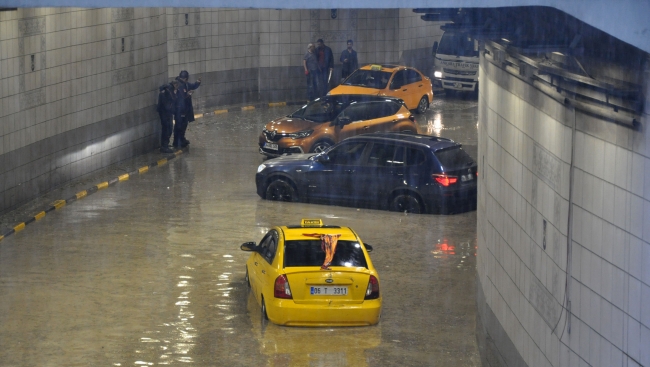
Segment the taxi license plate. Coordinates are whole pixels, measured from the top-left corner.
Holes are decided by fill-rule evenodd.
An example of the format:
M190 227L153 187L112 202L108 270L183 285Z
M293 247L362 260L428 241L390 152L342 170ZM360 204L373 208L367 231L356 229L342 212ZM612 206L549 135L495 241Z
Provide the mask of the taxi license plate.
M310 286L310 295L322 295L339 296L343 296L347 295L348 288L343 286Z
M278 150L278 144L271 143L265 142L264 147L271 150Z

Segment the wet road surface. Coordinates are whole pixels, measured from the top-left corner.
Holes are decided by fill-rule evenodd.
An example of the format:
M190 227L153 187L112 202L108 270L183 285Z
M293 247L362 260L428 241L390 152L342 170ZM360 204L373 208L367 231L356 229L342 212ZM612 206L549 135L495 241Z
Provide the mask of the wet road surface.
M174 160L66 206L0 242L0 366L153 366L157 365L250 366L480 366L475 336L475 292L476 212L448 216L404 214L349 207L296 203L280 203L261 200L255 193L254 173L262 159L256 147L258 133L267 121L298 109L294 106L230 113L202 118L191 124L187 134L192 148ZM354 328L287 328L263 322L260 311L244 282L244 265L248 255L238 249L241 242L259 241L272 225L296 224L306 218L322 218L326 224L351 226L374 250L370 256L380 275L383 300L382 318L378 326ZM437 97L425 116L415 116L423 132L459 140L473 157L477 155L477 101ZM112 167L51 194L97 184L124 168ZM2 217L4 227L15 217L40 205L38 200ZM162 155L153 153L137 159L155 162ZM45 196L40 203L54 198Z

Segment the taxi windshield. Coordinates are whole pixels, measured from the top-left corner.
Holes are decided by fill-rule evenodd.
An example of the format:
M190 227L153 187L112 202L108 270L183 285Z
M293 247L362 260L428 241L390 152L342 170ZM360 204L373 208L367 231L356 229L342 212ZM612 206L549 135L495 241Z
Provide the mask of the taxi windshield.
M321 239L314 240L298 240L286 241L284 255L284 267L293 267L316 266L320 267L323 263L326 255L321 246ZM331 266L356 267L361 267L368 268L364 253L359 242L340 240L337 244Z
M384 71L376 70L368 70L358 69L351 75L346 79L343 85L355 86L379 89L385 89L392 74L392 73Z
M319 123L332 121L341 111L342 104L327 99L323 100L318 100L311 102L287 117L298 118Z

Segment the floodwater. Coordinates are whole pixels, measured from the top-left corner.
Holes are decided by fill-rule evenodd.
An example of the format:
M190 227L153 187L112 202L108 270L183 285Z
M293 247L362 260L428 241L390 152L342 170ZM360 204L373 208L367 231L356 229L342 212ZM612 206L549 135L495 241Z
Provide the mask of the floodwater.
M298 106L236 112L204 117L191 124L187 136L192 148L169 162L61 208L0 242L0 366L321 366L480 366L475 334L476 211L455 215L411 215L375 210L313 204L268 202L256 196L254 176L262 158L257 149L257 137L265 122L294 111ZM381 321L377 326L350 328L303 328L281 327L263 321L258 307L244 281L244 265L249 254L239 250L240 243L259 240L272 225L298 224L301 218L322 218L325 224L350 226L375 250L370 254L380 276L383 305ZM425 116L415 116L423 132L460 141L474 158L477 150L477 101L437 97ZM6 228L8 221L30 210L36 215L38 205L52 199L65 199L68 192L89 187L123 173L125 162L70 185L3 217ZM138 160L156 161L163 156L154 151Z

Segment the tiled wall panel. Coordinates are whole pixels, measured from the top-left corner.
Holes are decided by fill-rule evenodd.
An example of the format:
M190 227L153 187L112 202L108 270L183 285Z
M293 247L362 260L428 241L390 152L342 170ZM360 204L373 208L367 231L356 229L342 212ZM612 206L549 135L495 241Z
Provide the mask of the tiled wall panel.
M499 362L506 365L529 366L607 366L650 365L649 337L650 289L650 245L647 228L650 221L649 168L650 170L649 129L630 129L560 105L531 86L482 59L480 74L482 87L479 97L479 171L483 173L479 182L477 275L479 279L478 303L482 329L496 348ZM572 218L569 225L570 174L572 162L574 174ZM570 224L572 231L571 251L567 251ZM576 127L575 141L571 140L573 123ZM643 127L649 121L647 113L642 118Z

